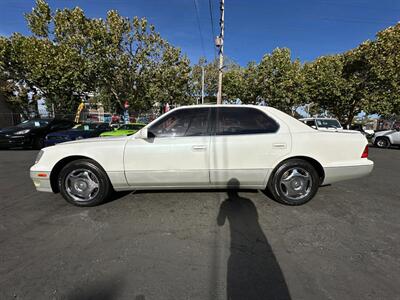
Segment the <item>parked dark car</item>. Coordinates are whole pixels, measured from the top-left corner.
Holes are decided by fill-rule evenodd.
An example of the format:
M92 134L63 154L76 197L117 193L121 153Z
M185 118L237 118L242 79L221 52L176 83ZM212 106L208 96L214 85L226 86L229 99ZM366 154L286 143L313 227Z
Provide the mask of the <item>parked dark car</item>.
M51 146L59 143L76 140L89 138L94 137L98 137L101 133L112 130L108 123L82 123L84 124L79 124L75 126L70 130L51 133L46 136L45 142L45 146Z
M45 136L49 133L57 131L62 130L70 129L74 124L72 121L56 119L31 119L23 122L15 126L8 127L0 129L0 148L14 148L18 147L40 149L44 146L44 142Z

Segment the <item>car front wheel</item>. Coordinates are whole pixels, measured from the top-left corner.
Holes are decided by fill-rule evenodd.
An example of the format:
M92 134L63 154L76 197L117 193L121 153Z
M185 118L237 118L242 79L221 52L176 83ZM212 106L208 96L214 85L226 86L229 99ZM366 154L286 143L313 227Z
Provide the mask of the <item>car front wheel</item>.
M33 148L37 150L39 150L43 148L44 146L44 138L42 137L36 137L33 141Z
M375 145L379 148L388 148L390 145L390 143L388 139L383 137L384 138L377 138L375 142Z
M107 175L104 170L93 161L84 159L76 160L69 163L62 169L59 175L58 182L60 192L66 201L77 206L85 206L85 207L98 205L106 201L111 192L112 188Z
M320 182L320 178L315 168L307 161L299 159L291 159L280 164L277 168L269 181L268 188L274 199L286 205L301 205L312 199L315 195L319 187Z

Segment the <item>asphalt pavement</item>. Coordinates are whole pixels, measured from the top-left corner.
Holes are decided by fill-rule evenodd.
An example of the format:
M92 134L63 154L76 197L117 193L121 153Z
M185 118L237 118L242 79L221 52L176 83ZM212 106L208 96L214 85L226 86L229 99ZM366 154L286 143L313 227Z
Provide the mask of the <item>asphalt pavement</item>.
M400 299L400 149L372 149L369 154L375 165L374 171L369 177L322 187L312 201L300 207L288 207L275 202L261 192L193 191L172 191L142 192L118 194L113 201L97 207L89 208L74 207L63 200L60 195L36 192L29 176L29 168L38 152L18 150L0 152L0 299L132 299L136 300L167 299Z

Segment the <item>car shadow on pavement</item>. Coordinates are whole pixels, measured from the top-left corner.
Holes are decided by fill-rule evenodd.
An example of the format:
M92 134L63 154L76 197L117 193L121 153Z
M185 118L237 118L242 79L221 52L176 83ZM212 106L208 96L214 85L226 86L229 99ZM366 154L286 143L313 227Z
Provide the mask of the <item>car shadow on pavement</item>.
M227 279L227 300L244 299L250 300L255 299L290 299L290 294L281 269L269 243L258 222L258 215L256 207L251 200L238 195L239 181L236 179L231 179L228 185L228 198L221 203L217 220L218 226L223 226L228 219L231 238L230 255L228 262Z
M90 299L103 300L111 300L120 298L121 292L125 284L122 277L113 277L109 278L90 282L85 282L80 285L74 287L63 299L72 300L86 300Z

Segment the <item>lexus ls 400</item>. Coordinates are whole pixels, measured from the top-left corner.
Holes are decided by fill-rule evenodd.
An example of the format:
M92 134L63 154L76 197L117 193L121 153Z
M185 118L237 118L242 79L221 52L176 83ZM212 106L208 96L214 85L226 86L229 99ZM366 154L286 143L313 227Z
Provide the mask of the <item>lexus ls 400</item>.
M177 108L163 115L149 124L133 135L129 136L98 138L68 142L45 148L39 152L35 163L30 170L30 175L38 191L42 191L60 193L68 202L80 206L93 206L106 201L112 191L167 189L238 188L267 190L271 196L281 203L292 205L304 204L314 196L320 186L368 175L373 167L373 162L368 159L368 148L366 138L358 132L336 131L318 131L274 108L258 106L204 105Z

